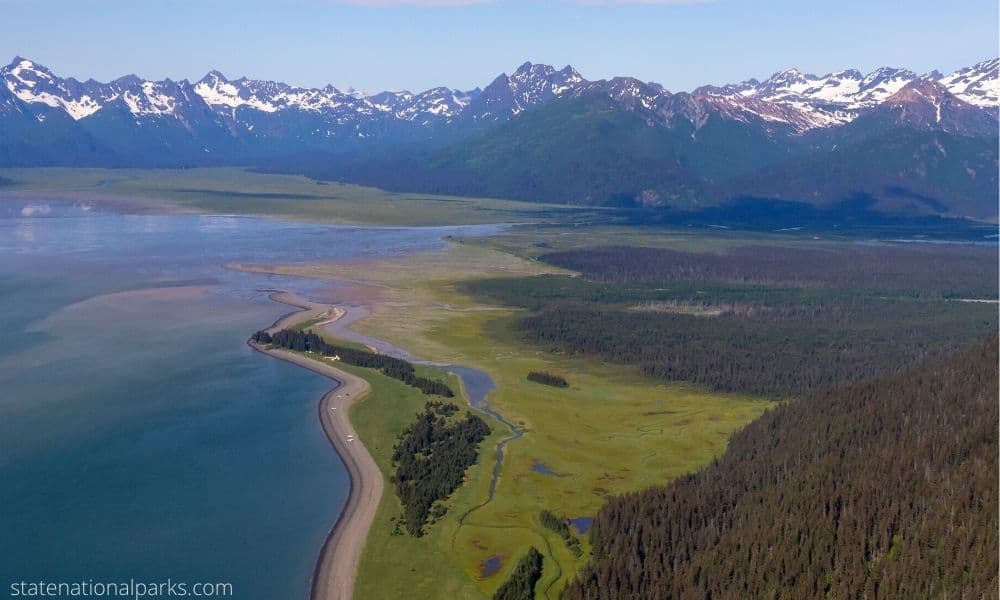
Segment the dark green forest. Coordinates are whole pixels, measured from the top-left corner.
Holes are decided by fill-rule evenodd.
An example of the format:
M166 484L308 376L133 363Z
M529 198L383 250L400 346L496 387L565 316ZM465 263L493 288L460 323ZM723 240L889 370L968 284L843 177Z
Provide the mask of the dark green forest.
M998 283L997 269L985 268L998 262L996 248L970 245L893 245L855 243L824 247L759 245L734 247L718 252L687 252L658 248L628 246L604 247L548 253L539 258L545 262L582 273L588 280L605 283L662 283L674 281L772 285L831 288L846 287L880 293L920 297L964 298L995 296Z
M532 371L528 373L526 380L553 387L564 388L568 387L568 382L564 377L546 372Z
M315 333L284 329L272 335L264 331L258 331L251 338L253 342L279 347L299 352L310 352L329 357L337 357L346 364L368 368L377 369L384 374L416 388L429 395L433 394L448 397L454 397L454 392L445 383L416 375L414 366L407 361L377 353L331 344Z
M995 334L988 342L966 350L947 360L924 365L908 373L821 392L772 410L733 437L725 454L709 467L668 484L613 499L600 510L591 532L593 562L563 593L564 600L635 598L654 599L685 598L998 598L998 524L997 437L998 342Z
M539 517L540 521L543 526L559 535L570 550L578 557L582 555L579 539L574 535L570 529L569 519L559 516L548 510L541 510Z
M454 418L459 408L451 403L428 402L423 412L418 414L414 422L400 435L392 456L395 471L391 479L404 510L403 521L411 535L418 537L423 536L423 529L430 518L444 516L444 505L438 503L447 499L463 482L466 470L477 462L479 445L490 433L490 428L483 419L470 413L459 419Z
M862 379L898 373L927 360L940 359L997 329L996 305L958 301L969 298L996 298L997 260L995 247L931 247L855 244L833 249L758 247L733 248L721 253L692 253L650 248L616 247L543 254L543 260L582 272L583 277L554 275L478 280L464 285L466 292L531 312L511 322L509 330L524 341L560 353L583 355L629 366L656 378L696 383L715 390L790 397Z
M530 547L528 553L520 559L515 569L504 584L494 593L493 600L533 600L535 596L535 587L542 574L543 556L536 548Z
M809 308L788 307L747 315L732 313L711 317L650 311L646 312L595 307L554 306L519 321L519 330L528 341L562 352L596 356L603 359L637 367L643 373L666 380L694 382L718 391L783 396L792 396L867 377L896 373L927 359L941 357L996 327L995 307L987 306L941 311L921 304L879 302Z

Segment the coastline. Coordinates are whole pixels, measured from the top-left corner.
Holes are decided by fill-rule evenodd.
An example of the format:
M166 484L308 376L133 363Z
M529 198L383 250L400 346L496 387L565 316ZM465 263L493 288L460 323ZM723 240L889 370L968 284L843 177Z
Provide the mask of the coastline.
M384 487L383 476L371 455L358 438L349 420L348 412L353 403L366 395L371 389L367 381L335 367L284 349L267 348L250 340L247 344L255 350L275 358L289 362L334 380L339 384L323 395L318 406L319 417L326 436L344 464L349 476L350 486L348 497L344 507L331 529L322 547L312 578L310 595L312 600L351 600L354 584L362 551L368 532L375 517ZM300 309L281 317L265 331L272 333L312 319L327 317L327 323L338 319L344 314L342 310L327 305L311 302L289 292L272 290L270 300ZM348 435L353 436L353 441L348 441Z

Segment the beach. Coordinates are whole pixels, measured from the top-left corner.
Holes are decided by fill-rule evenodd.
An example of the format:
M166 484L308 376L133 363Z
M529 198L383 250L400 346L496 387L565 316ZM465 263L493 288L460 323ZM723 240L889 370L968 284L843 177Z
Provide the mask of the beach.
M367 381L328 364L284 349L269 348L251 341L250 346L261 352L302 367L337 381L339 385L322 396L318 408L320 420L327 437L347 469L350 481L350 491L343 510L333 526L321 550L311 585L311 599L316 600L346 600L352 598L354 583L360 558L368 531L374 519L384 487L383 477L374 460L354 431L348 417L349 407L371 390ZM344 314L342 310L328 305L311 302L290 292L274 291L269 296L274 301L300 309L282 317L265 331L272 333L312 320L321 319L325 323L334 321Z

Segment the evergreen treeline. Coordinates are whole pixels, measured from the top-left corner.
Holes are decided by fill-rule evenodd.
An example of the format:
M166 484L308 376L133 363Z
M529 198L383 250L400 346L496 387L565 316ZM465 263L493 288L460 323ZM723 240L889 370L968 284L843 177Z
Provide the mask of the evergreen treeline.
M948 296L995 298L998 267L995 250L976 247L893 247L857 245L835 248L770 247L732 248L724 254L688 253L651 248L613 247L545 254L545 260L582 271L586 277L552 275L477 280L464 285L467 292L509 305L523 307L534 313L519 319L516 326L525 341L563 353L597 356L602 360L634 366L644 373L671 381L690 381L719 391L792 396L867 378L895 374L925 361L945 357L997 328L997 310L989 304L951 301Z
M449 418L459 410L451 403L428 402L423 412L418 414L415 421L400 435L392 456L396 469L391 479L404 510L403 519L407 529L414 536L420 537L436 502L446 500L463 482L466 470L477 462L479 445L490 433L490 428L483 419L468 412L461 420L450 422ZM443 515L443 507L433 510L437 516Z
M557 304L518 322L525 339L565 352L600 356L604 360L637 366L641 372L672 381L690 381L720 391L787 396L796 395L867 378L897 373L925 360L944 357L996 327L996 310L986 305L971 306L960 303L938 304L877 301L855 306L768 308L754 314L726 314L715 317Z
M416 375L413 365L407 361L377 353L330 344L315 333L285 329L276 333L272 336L265 331L258 331L252 337L253 342L277 346L299 352L311 352L329 357L338 356L342 362L356 366L377 369L384 374L412 386L429 395L433 394L448 397L454 397L454 392L445 383Z
M998 560L998 340L994 338L945 362L929 364L905 374L824 392L778 407L733 436L723 457L699 472L663 486L613 499L600 510L592 529L594 561L564 592L563 599L672 598L998 598Z
M968 297L991 298L995 296L998 284L997 254L995 248L973 246L903 247L884 245L842 244L835 248L822 248L767 246L746 246L729 248L722 252L686 252L657 248L626 246L572 250L545 254L540 259L551 264L580 272L589 280L606 283L660 283L673 281L772 284L831 287L844 286L871 288L898 293L933 294L949 297Z
M494 593L493 600L533 600L535 596L535 587L542 574L543 556L536 548L530 547L528 553L520 559L515 569L504 584Z
M527 376L527 380L532 382L555 387L564 388L568 387L568 382L562 376L551 374L546 372L530 371Z
M540 521L543 526L551 530L559 535L570 550L578 557L582 555L579 540L572 533L570 529L568 519L561 517L544 508L540 513Z

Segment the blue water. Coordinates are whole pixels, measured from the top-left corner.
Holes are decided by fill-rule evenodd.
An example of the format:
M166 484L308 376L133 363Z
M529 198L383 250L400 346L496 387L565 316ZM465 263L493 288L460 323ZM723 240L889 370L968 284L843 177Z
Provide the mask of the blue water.
M593 517L580 517L569 520L576 530L582 535L586 535L592 526L594 521Z
M323 283L243 273L221 268L224 263L278 263L366 258L442 247L442 235L486 233L492 228L388 229L316 226L249 218L102 214L69 204L12 202L0 209L0 505L0 586L21 580L76 581L161 580L230 582L239 598L267 600L305 598L317 554L346 497L348 478L317 423L317 402L331 381L249 350L244 343L250 332L270 323L288 308L269 302L260 288L279 287L309 293Z
M550 467L543 462L538 460L534 460L531 468L533 472L539 473L547 476L558 477L564 477L567 475L553 471Z
M497 573L500 569L502 565L502 558L498 555L494 555L484 560L481 566L480 573L482 577L489 577Z

